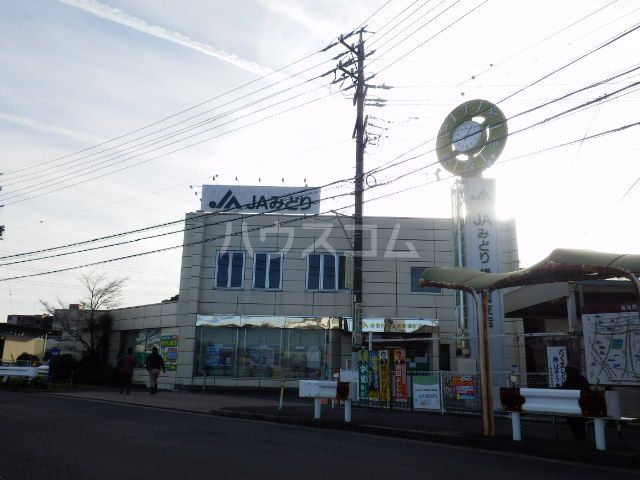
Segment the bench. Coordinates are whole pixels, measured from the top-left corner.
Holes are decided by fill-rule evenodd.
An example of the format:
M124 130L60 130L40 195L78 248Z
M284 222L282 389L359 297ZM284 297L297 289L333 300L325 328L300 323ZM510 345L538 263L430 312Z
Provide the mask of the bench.
M3 380L5 383L8 379L8 377L26 377L32 380L38 376L38 371L37 367L28 367L6 366L0 366L0 377L3 377Z
M314 398L314 419L321 419L321 399L340 400L345 400L345 422L351 423L351 406L357 391L357 389L352 382L323 380L299 380L299 397L306 398Z
M616 392L588 391L556 389L518 388L500 388L500 400L505 410L511 413L513 441L521 441L521 413L557 416L570 416L592 418L594 425L596 448L600 450L606 450L604 427L605 419L620 419L620 413L619 400Z

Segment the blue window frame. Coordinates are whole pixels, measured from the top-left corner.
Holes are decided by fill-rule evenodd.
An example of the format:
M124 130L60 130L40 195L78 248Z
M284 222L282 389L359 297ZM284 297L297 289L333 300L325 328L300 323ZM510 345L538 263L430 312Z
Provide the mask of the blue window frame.
M438 294L442 294L442 289L438 287L419 287L418 282L423 272L427 267L411 267L411 293L419 293Z
M307 290L328 291L333 291L345 289L346 256L342 254L313 253L308 255L307 262Z
M216 285L217 288L243 288L244 282L244 270L245 254L241 251L220 251L217 256Z
M281 253L256 253L254 257L254 277L253 289L280 290L282 286L283 257Z

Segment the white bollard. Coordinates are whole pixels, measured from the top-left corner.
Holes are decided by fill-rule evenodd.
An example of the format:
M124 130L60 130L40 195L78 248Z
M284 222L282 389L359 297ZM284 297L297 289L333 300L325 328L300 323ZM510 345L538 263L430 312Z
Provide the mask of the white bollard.
M604 425L604 418L594 418L594 424L595 436L596 448L603 451L606 450L606 445Z
M516 441L520 441L522 440L521 433L521 420L520 413L518 412L513 412L511 413L512 425L512 430L513 440Z
M314 419L320 419L321 417L321 399L319 398L315 398L314 401Z
M347 423L351 423L351 400L347 399L346 401L345 399L345 422Z

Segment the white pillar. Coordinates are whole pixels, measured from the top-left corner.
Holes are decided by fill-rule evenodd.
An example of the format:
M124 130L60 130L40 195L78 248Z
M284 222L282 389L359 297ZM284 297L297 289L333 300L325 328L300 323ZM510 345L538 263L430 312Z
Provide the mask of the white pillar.
M352 403L350 399L346 399L348 400L345 400L345 422L347 423L351 423L351 403Z
M321 399L319 398L314 398L314 419L320 419L321 417Z
M606 450L606 446L604 424L604 418L594 418L594 424L595 436L596 448L603 451Z
M521 435L521 420L520 413L518 412L512 412L511 414L512 426L512 430L513 440L516 441L520 441L522 440Z

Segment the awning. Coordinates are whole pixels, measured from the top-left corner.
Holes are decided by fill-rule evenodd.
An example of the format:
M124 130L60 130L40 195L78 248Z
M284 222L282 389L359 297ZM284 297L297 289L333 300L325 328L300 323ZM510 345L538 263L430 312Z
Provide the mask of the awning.
M430 286L458 289L473 292L490 292L497 289L546 283L588 280L601 280L626 277L635 282L635 274L640 272L640 255L608 253L586 250L556 249L546 258L540 262L528 268L508 273L487 273L466 267L454 268L445 267L441 268L426 268L418 282L421 287Z

